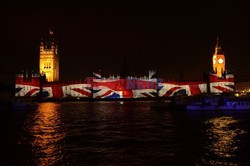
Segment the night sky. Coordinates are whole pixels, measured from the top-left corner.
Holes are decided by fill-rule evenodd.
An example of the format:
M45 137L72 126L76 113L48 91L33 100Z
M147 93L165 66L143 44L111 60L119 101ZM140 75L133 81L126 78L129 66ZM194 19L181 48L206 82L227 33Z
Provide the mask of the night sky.
M204 70L212 68L211 60L215 45L217 36L219 36L226 59L226 69L234 69L236 76L250 75L250 28L249 5L235 1L207 1L201 0L192 2L172 1L166 1L166 3L148 2L132 3L103 2L96 1L92 3L78 4L68 1L64 4L39 1L32 6L23 2L18 4L13 2L5 5L1 5L0 10L1 27L0 28L1 37L0 82L6 82L11 83L14 79L16 73L22 70L30 70L38 71L39 57L39 47L40 39L47 33L50 28L54 31L59 44L60 68L60 74L61 80L76 79L84 78L88 76L92 76L92 71L102 69L107 75L112 74L120 74L121 65L124 59L125 59L131 75L143 76L148 74L148 69L156 69L159 77L168 78L179 78L181 68L184 72L184 79L197 79L202 78Z

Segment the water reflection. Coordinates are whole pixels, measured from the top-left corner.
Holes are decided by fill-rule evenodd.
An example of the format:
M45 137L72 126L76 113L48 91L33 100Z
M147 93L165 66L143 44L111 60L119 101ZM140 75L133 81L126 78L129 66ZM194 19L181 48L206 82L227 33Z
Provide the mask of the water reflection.
M235 161L233 160L236 156L236 153L238 149L239 136L245 133L245 131L239 127L239 120L232 117L222 116L224 117L216 117L211 119L206 122L206 125L210 126L206 133L208 137L209 142L206 148L209 150L208 155L213 157L212 158L208 163L213 165L213 164L217 165L218 164L235 165Z
M41 103L38 108L37 112L33 118L33 125L29 128L30 132L33 137L31 141L31 145L33 150L33 152L37 160L37 164L40 165L52 165L58 162L62 157L62 146L60 142L65 136L65 132L63 130L63 126L61 122L59 107L60 109L60 104L54 103Z

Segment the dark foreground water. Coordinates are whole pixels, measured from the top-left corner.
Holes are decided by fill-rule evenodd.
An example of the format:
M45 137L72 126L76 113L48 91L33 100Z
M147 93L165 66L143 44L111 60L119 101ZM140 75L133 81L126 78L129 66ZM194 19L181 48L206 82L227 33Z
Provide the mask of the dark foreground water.
M150 110L150 102L124 102L124 105L117 102L70 102L68 103L41 103L36 111L15 111L10 112L4 111L0 112L0 165L111 165L248 165L250 160L250 112L183 112L155 111Z

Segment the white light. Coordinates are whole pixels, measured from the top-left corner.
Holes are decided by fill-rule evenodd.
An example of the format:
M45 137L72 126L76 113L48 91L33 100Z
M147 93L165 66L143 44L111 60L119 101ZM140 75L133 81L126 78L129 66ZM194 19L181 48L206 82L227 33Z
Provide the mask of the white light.
M218 61L221 65L223 63L223 59L220 58Z

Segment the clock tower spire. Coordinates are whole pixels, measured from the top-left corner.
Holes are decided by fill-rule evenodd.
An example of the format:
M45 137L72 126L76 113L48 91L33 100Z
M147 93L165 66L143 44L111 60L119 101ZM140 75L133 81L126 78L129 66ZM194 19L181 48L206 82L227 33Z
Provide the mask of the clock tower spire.
M224 52L222 50L221 45L219 41L219 39L217 36L217 43L215 48L215 52L212 59L213 67L213 72L217 74L218 77L222 77L224 72L225 72L225 59Z

